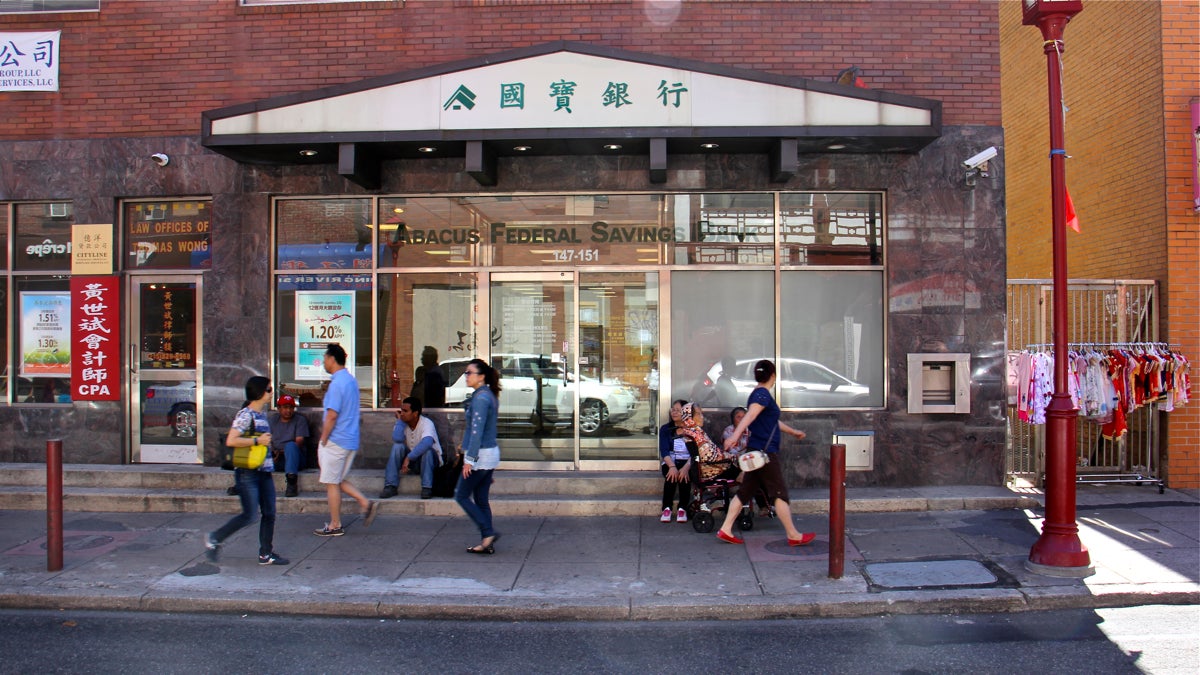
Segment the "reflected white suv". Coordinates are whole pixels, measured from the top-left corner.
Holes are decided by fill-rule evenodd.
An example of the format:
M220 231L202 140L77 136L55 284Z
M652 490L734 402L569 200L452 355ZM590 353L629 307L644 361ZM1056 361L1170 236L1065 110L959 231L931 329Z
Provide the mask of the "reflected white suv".
M569 428L573 418L575 393L580 395L579 433L586 436L598 435L605 426L621 422L632 417L637 408L638 394L634 389L616 379L603 381L587 376L580 376L578 384L572 374L564 374L563 364L552 362L548 356L532 354L499 354L492 357L493 366L500 369L502 392L500 399L499 422L506 426ZM452 359L441 363L442 369L452 381L446 392L446 407L460 406L472 390L466 384L464 372L469 359Z

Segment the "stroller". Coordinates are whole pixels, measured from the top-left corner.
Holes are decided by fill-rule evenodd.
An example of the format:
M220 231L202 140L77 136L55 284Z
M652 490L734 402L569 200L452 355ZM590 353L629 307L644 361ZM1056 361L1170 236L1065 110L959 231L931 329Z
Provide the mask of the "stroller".
M688 441L688 447L693 459L690 479L692 486L691 500L687 509L694 531L701 533L711 533L715 526L714 512L725 511L740 485L736 479L739 473L736 461L722 456L716 446L698 448L694 442ZM744 504L736 523L742 531L752 530L754 525L753 503Z

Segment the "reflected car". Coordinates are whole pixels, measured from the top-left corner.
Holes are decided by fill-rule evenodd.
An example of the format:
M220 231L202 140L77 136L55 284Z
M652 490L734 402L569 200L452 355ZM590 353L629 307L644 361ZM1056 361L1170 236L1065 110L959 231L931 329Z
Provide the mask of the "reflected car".
M492 362L501 372L502 394L500 398L499 422L506 427L569 429L573 419L575 393L580 395L579 431L584 436L597 436L605 427L625 421L633 416L637 408L638 394L633 388L615 379L603 381L584 375L576 382L573 375L564 373L562 364L551 362L548 357L534 354L502 354L493 356ZM460 406L472 390L466 385L465 368L470 359L455 359L442 362L440 367L449 375L457 375L446 390L446 406Z
M850 408L871 406L870 387L853 381L817 362L802 359L786 358L776 362L779 405L784 408ZM714 363L692 390L692 399L703 405L723 407L745 406L749 393L756 387L753 370L755 364L760 358L737 360L728 380L722 380L723 367L720 362Z
M172 437L185 438L195 438L198 425L196 399L196 383L192 381L179 383L163 382L145 384L142 405L142 428L159 427L170 427Z

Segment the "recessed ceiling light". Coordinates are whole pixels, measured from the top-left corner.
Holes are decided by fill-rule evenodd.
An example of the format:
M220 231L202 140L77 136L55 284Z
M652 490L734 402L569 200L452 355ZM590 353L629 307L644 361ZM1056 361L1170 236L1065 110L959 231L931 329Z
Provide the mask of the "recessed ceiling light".
M436 148L431 146L422 146L418 148L419 152L426 153L431 153L436 151Z
M826 146L828 150L838 150L845 149L847 145L837 143Z
M719 143L702 143L700 147L704 149L714 149L719 148Z
M518 145L513 148L514 151L521 152L526 152L532 149L532 147L527 145Z
M603 149L608 150L618 150L622 148L622 146L618 144L607 144L603 146Z
M395 207L392 209L394 213L399 214L400 214L404 213L404 209L401 207Z
M299 151L300 155L304 157L310 157L315 156L319 153L315 150L309 149L303 149Z

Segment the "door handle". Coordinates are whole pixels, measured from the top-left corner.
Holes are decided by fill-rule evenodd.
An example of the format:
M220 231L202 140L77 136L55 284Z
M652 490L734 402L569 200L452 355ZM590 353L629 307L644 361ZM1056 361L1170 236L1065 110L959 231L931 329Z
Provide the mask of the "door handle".
M136 344L129 344L130 350L130 372L136 375L138 372L138 363L136 357L136 351L137 349Z

